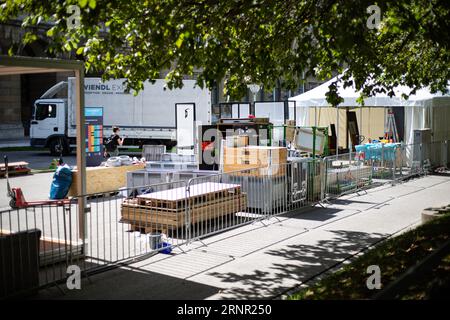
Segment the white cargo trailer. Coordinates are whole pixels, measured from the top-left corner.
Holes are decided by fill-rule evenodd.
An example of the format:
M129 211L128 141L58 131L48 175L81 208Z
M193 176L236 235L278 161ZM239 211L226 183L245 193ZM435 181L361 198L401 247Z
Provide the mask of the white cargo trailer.
M85 107L103 107L104 137L108 137L112 132L112 126L118 126L121 130L121 135L126 137L124 145L131 146L141 146L145 144L164 144L170 147L176 145L177 138L182 142L179 148L194 150L195 129L198 124L211 124L211 94L209 90L195 86L195 80L183 80L183 89L165 89L165 80L159 79L154 83L146 82L143 90L136 95L125 92L124 78L102 82L100 78L85 78ZM68 82L60 82L51 88L39 99L35 101L33 117L31 123L31 146L49 147L51 154L58 155L62 152L66 154L76 145L75 104L75 78L68 78ZM57 97L67 91L67 97Z

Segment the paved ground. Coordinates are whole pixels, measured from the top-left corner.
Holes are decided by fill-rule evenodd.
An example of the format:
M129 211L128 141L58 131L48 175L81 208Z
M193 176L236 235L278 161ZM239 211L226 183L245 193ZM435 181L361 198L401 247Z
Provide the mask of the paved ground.
M25 147L30 146L30 142L29 138L23 138L21 139L13 139L15 140L7 139L0 139L0 148L13 147Z
M392 187L385 186L370 190L367 194L345 196L325 208L317 207L307 211L293 213L243 227L205 239L170 255L159 254L130 266L90 277L90 282L83 280L82 291L66 291L65 295L55 288L43 290L38 297L42 299L203 299L249 299L272 298L301 283L361 250L367 246L420 223L421 211L428 206L450 203L450 177L429 176Z
M46 173L32 174L10 177L10 183L12 187L20 187L22 190L27 201L32 201L37 200L48 199L53 173ZM7 195L6 179L0 177L0 210L9 208L9 199Z
M29 163L29 168L34 169L48 169L53 159L58 158L58 157L50 155L48 151L0 151L1 161L3 162L4 155L7 155L9 162L25 161ZM74 152L69 156L63 156L63 160L70 165L73 166L76 164L76 156Z
M47 150L27 151L4 151L0 150L1 161L3 162L4 155L7 155L10 162L24 161L29 163L29 167L32 169L48 169L52 161L55 157L50 155ZM27 138L22 138L24 139L10 140L0 139L0 148L25 147L30 147L30 140ZM73 165L76 163L76 157L74 153L73 155L63 158L68 164Z

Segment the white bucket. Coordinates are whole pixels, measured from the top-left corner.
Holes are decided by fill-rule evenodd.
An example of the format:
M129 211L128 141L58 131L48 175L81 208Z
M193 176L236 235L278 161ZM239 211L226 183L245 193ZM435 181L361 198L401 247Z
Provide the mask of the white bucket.
M149 245L152 250L157 250L161 242L162 237L160 233L151 233L149 234L148 235L149 241Z

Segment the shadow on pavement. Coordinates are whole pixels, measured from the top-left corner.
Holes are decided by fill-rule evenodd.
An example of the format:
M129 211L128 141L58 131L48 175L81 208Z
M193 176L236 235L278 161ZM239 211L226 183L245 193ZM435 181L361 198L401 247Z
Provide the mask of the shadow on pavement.
M342 209L314 207L315 208L310 208L309 210L301 212L292 212L284 214L279 215L278 217L293 219L307 220L311 220L323 222L336 217L337 213L342 211Z
M204 299L218 292L219 288L193 282L165 275L163 270L159 273L151 272L137 268L126 267L112 270L91 276L88 281L85 277L82 281L80 290L68 290L64 284L59 286L64 292L64 294L56 287L41 290L38 295L30 298L40 300L44 299L71 300L89 300L93 299L104 300L130 299L137 300L177 300L181 299L194 300Z
M229 283L241 283L243 286L223 290L223 299L265 299L274 297L288 290L293 287L292 283L300 284L310 280L320 273L349 257L366 246L375 242L387 236L388 235L377 233L369 234L369 233L338 230L336 231L329 231L333 238L328 240L321 240L313 245L302 244L296 245L289 245L280 250L270 250L265 252L266 255L280 257L280 262L272 264L270 268L270 272L258 270L251 274L223 273L211 272L209 275L220 278L222 282ZM286 285L287 279L291 285Z

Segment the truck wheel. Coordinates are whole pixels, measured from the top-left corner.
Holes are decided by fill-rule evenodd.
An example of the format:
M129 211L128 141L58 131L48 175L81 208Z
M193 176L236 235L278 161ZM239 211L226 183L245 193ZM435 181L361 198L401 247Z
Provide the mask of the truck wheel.
M70 153L70 147L65 138L59 137L61 138L56 138L51 140L49 144L50 155L54 156L67 155Z

